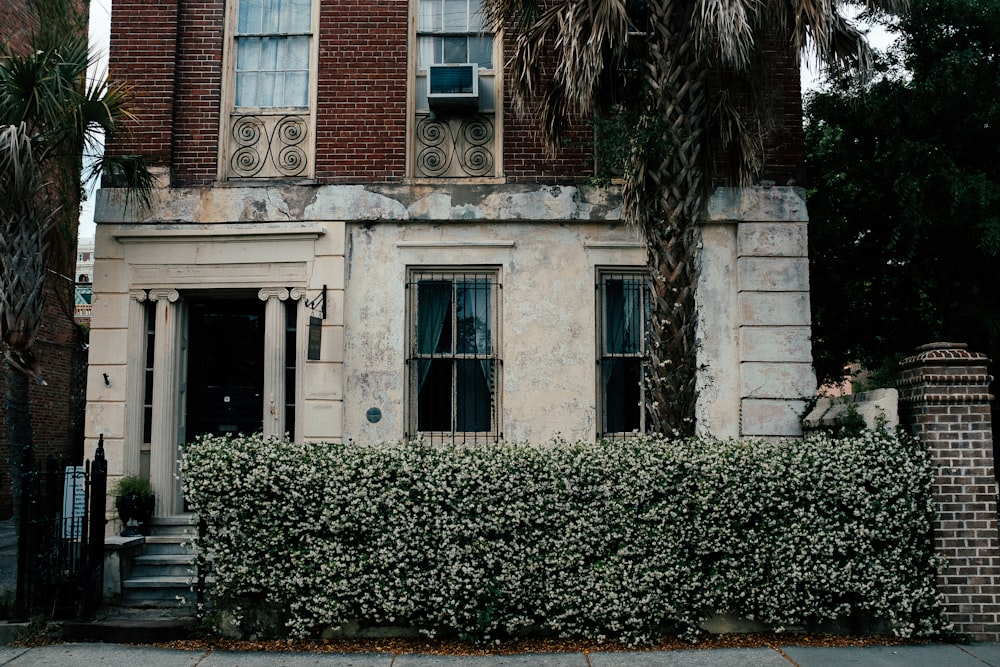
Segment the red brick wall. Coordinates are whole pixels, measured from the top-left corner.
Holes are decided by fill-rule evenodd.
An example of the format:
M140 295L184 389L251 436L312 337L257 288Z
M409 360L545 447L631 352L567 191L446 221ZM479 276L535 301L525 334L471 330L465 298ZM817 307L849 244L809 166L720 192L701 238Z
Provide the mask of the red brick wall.
M931 489L938 516L933 528L935 551L946 561L938 576L938 590L942 596L946 618L953 623L955 632L972 634L977 640L998 641L1000 637L1000 539L997 522L997 481L995 475L987 359L981 354L968 352L962 345L944 343L919 347L917 354L904 360L900 386L900 414L902 423L927 446L936 472Z
M16 51L21 52L26 48L30 34L31 27L35 22L34 14L28 9L28 0L6 0L0 3L0 42L6 42Z
M317 177L322 182L363 182L398 181L404 177L406 153L407 33L408 2L404 0L373 2L369 0L347 0L323 4L321 18L318 94L317 143Z
M170 161L174 185L209 185L216 177L225 0L173 0L150 4L136 0L116 0L113 15L112 58L113 73L136 84L139 117L138 140L144 150ZM317 181L321 183L392 182L404 179L406 159L406 86L409 0L391 0L375 3L365 0L346 0L321 4L316 145ZM583 122L569 132L565 147L554 156L545 153L532 118L517 117L507 104L504 119L504 171L510 181L547 182L585 178L591 173L589 126ZM779 128L771 135L765 176L783 185L797 170L802 158L801 104L797 57L786 49L772 62L770 74L781 94L775 105Z
M179 0L178 5L177 39L178 49L176 73L173 146L175 153L172 175L176 184L202 184L214 181L217 171L217 162L225 4L224 0Z
M110 43L110 75L116 80L130 82L134 87L133 110L138 118L133 130L134 147L118 147L127 152L135 150L154 158L164 165L171 165L171 124L173 120L176 47L177 1L161 0L151 3L144 0L115 0L112 7L112 29ZM192 109L195 115L205 113L205 109Z

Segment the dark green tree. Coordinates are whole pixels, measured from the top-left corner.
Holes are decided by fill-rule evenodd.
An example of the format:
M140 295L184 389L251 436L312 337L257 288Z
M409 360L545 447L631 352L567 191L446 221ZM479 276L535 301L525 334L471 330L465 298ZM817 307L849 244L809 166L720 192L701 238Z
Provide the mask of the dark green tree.
M965 343L997 360L1000 353L1000 191L1000 0L915 0L897 27L897 48L877 61L878 75L865 84L837 70L827 76L824 88L809 97L806 106L807 165L811 189L809 198L814 350L818 375L827 380L839 377L846 362L892 373L899 358L921 344L944 340Z

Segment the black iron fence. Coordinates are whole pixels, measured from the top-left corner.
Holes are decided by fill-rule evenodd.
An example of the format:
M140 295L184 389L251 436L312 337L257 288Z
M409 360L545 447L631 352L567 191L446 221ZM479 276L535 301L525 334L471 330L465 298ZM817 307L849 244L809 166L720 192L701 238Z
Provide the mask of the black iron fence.
M21 620L39 614L51 618L89 618L102 599L107 468L102 435L93 462L87 462L82 466L64 466L50 456L44 467L29 465L24 476L22 486L20 523L18 535L18 568L15 607L15 614Z

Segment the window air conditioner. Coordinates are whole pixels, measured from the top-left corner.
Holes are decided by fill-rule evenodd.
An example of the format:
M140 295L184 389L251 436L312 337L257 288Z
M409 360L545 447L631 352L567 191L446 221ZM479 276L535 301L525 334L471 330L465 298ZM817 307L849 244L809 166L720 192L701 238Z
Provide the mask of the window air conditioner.
M433 64L428 66L428 104L431 110L440 111L476 110L478 106L478 66L475 62L461 64Z

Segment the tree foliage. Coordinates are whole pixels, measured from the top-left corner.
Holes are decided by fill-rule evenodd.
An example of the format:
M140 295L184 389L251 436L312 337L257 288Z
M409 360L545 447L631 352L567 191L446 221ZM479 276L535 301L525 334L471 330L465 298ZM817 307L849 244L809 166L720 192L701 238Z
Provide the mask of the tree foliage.
M812 186L809 199L814 347L818 375L825 379L839 378L845 362L858 362L871 369L893 368L898 358L918 345L939 340L963 342L1000 359L1000 292L993 284L1000 272L1000 99L1000 0L914 0L911 11L898 23L898 48L877 62L878 75L866 84L835 70L827 78L825 88L810 97L806 107L807 166Z
M111 139L126 132L131 121L128 86L111 81L107 76L87 77L97 55L89 51L85 16L68 0L38 0L30 4L40 20L25 49L14 49L7 43L0 50L0 247L0 345L8 362L21 371L40 377L32 347L41 323L46 272L41 266L52 259L52 246L66 246L73 250L82 195L81 180L90 180L105 172L128 177L122 185L141 197L149 192L152 180L136 157L100 157L104 137ZM84 173L84 157L91 157Z
M542 135L554 151L568 126L626 108L636 119L624 161L623 218L644 233L652 290L648 353L650 363L645 399L651 432L692 434L696 404L696 320L695 295L700 257L699 223L721 162L727 164L732 183L743 186L759 178L765 144L773 125L771 114L777 78L767 74L776 53L768 45L796 53L809 50L818 60L865 67L869 51L863 35L840 13L841 3L812 0L692 0L484 0L483 7L496 27L505 29L513 45L507 65L516 109L534 111L541 120ZM906 0L869 0L871 10L897 11ZM725 154L726 161L716 161L716 150Z

